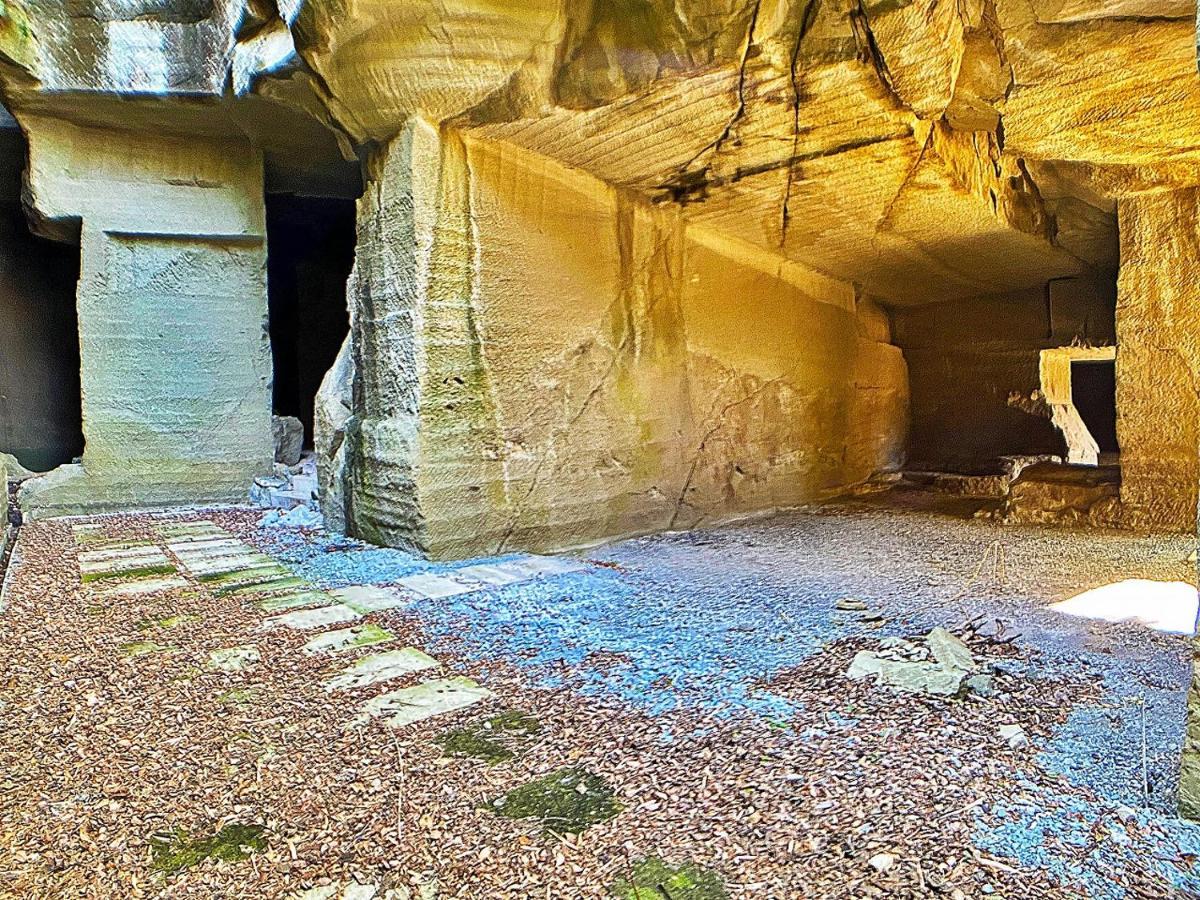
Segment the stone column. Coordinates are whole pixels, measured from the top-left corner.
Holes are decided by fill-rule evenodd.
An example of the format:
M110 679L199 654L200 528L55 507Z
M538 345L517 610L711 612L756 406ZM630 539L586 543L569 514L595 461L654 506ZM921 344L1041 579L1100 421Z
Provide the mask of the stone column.
M1120 269L1116 315L1117 340L1116 381L1117 428L1122 470L1122 516L1131 525L1141 528L1193 531L1196 527L1200 436L1200 248L1200 190L1187 190L1130 196L1119 201Z
M54 237L79 237L82 255L78 293L85 451L81 462L27 482L21 492L23 507L33 517L180 504L245 500L252 478L270 470L272 459L269 346L265 272L265 227L261 157L249 145L238 141L126 134L79 127L57 120L28 116L21 121L31 145L27 187L39 228Z
M491 488L502 483L491 393L475 304L475 238L470 210L470 181L465 149L457 135L444 135L425 121L414 120L372 160L367 191L360 201L356 261L348 288L352 313L353 415L344 424L345 525L349 533L374 542L448 557L478 550L503 526L504 499Z

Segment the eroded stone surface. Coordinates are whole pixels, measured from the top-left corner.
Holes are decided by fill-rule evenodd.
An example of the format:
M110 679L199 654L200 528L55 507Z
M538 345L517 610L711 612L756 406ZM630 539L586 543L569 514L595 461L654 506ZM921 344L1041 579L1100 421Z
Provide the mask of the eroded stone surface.
M484 699L491 697L492 693L469 678L457 677L427 681L415 686L383 694L368 701L363 706L362 712L351 724L355 726L364 724L373 718L385 718L388 726L395 728L401 727L449 712L465 709Z
M213 651L209 655L209 667L216 670L227 672L240 672L251 668L261 660L261 653L255 646L247 645Z
M383 682L438 666L437 661L416 648L408 647L402 649L364 657L338 675L326 682L326 691L352 690Z
M304 651L310 654L329 653L334 654L387 642L395 638L392 633L378 626L368 623L360 626L324 633L310 640L304 647Z
M289 628L295 630L310 630L355 621L361 617L359 613L348 606L337 604L287 613L267 619L260 626L262 630L272 630L280 628Z

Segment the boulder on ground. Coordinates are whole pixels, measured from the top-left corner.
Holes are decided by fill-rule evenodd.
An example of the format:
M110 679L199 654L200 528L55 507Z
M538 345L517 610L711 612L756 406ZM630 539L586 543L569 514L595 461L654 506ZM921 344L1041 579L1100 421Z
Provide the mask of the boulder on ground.
M287 466L294 466L299 462L303 451L304 429L299 419L291 416L272 416L272 430L274 445L275 461Z

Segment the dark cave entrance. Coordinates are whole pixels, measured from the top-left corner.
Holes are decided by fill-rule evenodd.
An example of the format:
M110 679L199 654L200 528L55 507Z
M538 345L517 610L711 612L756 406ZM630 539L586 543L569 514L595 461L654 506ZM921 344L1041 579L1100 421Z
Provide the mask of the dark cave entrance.
M324 376L332 366L350 327L345 287L354 259L356 236L355 200L350 199L280 194L267 194L266 205L268 240L268 292L270 331L274 368L273 407L276 415L297 417L304 425L306 448L313 445L313 402Z
M42 473L81 456L84 446L80 376L80 351L76 296L80 270L80 247L37 237L30 230L21 201L27 151L24 136L6 111L0 110L0 451L12 453L24 467Z
M1073 403L1092 436L1098 444L1101 464L1116 463L1119 450L1116 426L1116 389L1115 362L1111 360L1074 360L1071 365L1071 387Z

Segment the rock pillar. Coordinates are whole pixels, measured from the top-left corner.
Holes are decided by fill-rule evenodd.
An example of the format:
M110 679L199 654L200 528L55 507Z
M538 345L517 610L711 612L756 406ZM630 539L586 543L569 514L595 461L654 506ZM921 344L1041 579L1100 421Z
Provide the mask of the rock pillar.
M1192 530L1196 528L1200 433L1200 277L1200 190L1186 190L1131 196L1119 201L1120 259L1116 321L1117 336L1116 381L1117 428L1122 471L1121 514L1134 527L1171 530Z
M78 127L57 120L29 117L22 120L31 145L27 189L38 228L51 236L81 241L81 275L77 293L85 449L81 462L28 481L21 490L23 508L33 517L181 504L245 500L252 478L270 470L272 461L270 371L265 272L265 229L261 157L248 144L237 141L127 134Z
M371 161L368 190L360 201L356 261L348 288L352 312L353 416L344 423L345 526L350 533L373 542L451 556L480 547L502 526L504 498L492 496L488 486L502 483L490 388L475 305L475 237L470 209L469 169L462 140L415 119Z

